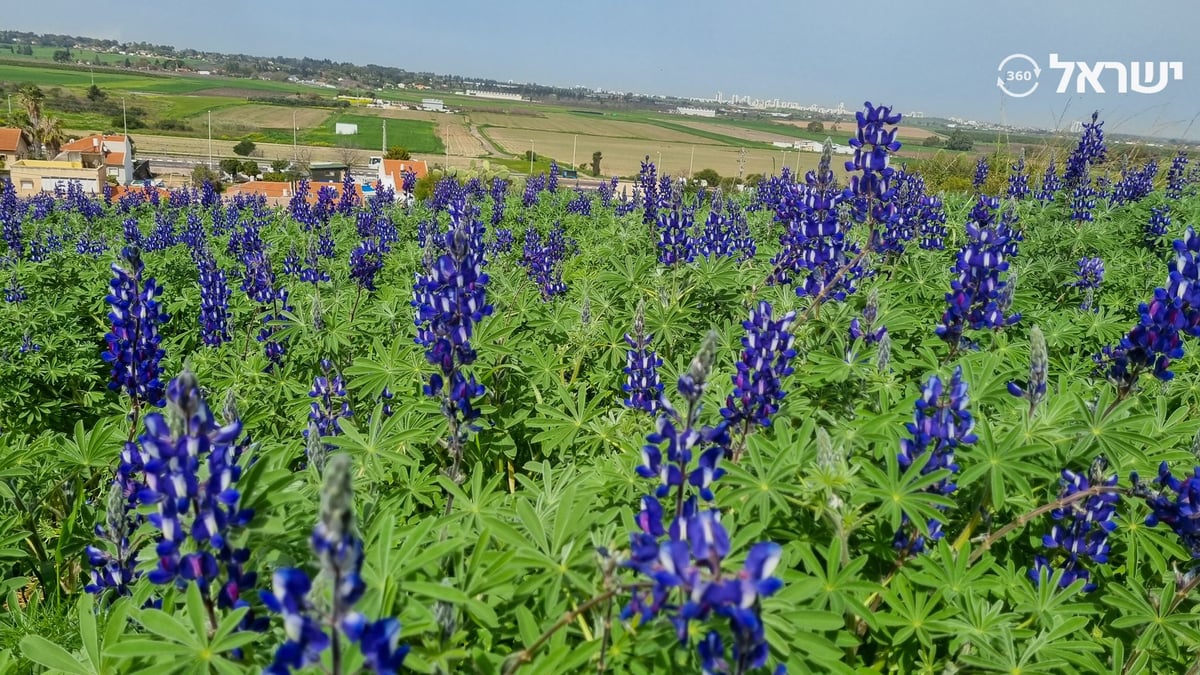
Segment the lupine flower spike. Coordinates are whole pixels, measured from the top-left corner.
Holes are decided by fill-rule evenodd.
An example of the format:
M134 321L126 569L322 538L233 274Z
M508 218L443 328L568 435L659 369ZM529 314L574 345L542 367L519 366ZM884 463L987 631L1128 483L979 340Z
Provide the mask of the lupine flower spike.
M1014 382L1008 383L1007 387L1010 394L1017 397L1024 398L1029 402L1031 417L1036 411L1037 407L1045 396L1047 387L1048 357L1047 347L1043 333L1038 326L1034 325L1030 330L1030 375L1025 387L1020 386Z
M912 437L901 440L901 451L898 458L901 469L906 469L927 453L929 457L921 470L923 476L938 470L946 470L951 474L929 486L926 491L945 496L955 491L957 487L952 478L959 468L955 461L955 451L959 446L974 443L977 437L972 433L974 422L969 407L968 385L962 376L962 367L958 366L948 384L944 385L940 377L933 375L926 383L915 405L914 420L907 428ZM942 520L930 519L927 525L928 537L914 530L906 515L894 538L895 547L905 553L920 553L924 551L928 541L936 541L944 536Z
M1086 593L1096 589L1097 584L1092 581L1089 570L1083 565L1085 561L1107 565L1109 551L1108 536L1116 527L1116 508L1120 495L1115 491L1107 491L1072 502L1066 507L1053 510L1050 515L1056 523L1043 538L1043 547L1062 550L1065 558L1058 566L1063 572L1059 584L1064 589L1079 578L1086 582L1082 589ZM1102 456L1095 458L1087 476L1066 469L1062 470L1060 499L1067 499L1079 493L1088 491L1093 486L1116 487L1118 478L1116 474L1106 477L1107 460ZM1038 583L1052 575L1054 567L1046 556L1037 556L1029 572L1030 577Z
M354 513L350 458L342 453L330 458L325 470L325 479L321 493L320 519L313 531L310 542L332 594L331 601L320 601L313 595L313 585L307 573L297 568L281 568L274 573L271 592L259 592L264 603L271 611L282 615L287 639L277 650L271 663L264 672L270 675L286 675L296 670L319 664L326 649L332 651L332 667L328 672L337 675L343 674L341 641L359 645L367 672L392 675L398 672L409 650L408 646L399 643L400 623L394 617L372 621L353 608L367 588L362 576L363 543L354 530Z

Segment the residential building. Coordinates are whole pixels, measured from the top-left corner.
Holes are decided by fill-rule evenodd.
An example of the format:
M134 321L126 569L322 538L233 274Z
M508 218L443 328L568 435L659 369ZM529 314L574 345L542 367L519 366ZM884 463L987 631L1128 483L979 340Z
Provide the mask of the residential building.
M389 189L395 193L399 193L403 185L403 172L412 172L418 180L429 174L426 161L385 159L380 162L378 177L378 181L381 186Z
M90 166L78 161L21 159L9 165L10 178L18 196L30 196L44 191L51 192L60 184L65 186L71 182L78 182L86 193L99 193L107 179L104 165L97 164Z
M78 162L88 167L102 166L105 170L105 175L113 178L121 185L129 185L134 178L134 145L131 137L119 134L113 135L95 134L66 144L61 147L59 155L55 159L61 161Z
M433 112L446 112L443 100L442 99L424 98L421 103L421 110Z
M228 198L239 194L262 195L270 205L287 205L295 195L296 184L285 181L250 181L228 186L223 195ZM323 188L332 188L339 199L342 191L342 182L323 182L315 181L310 183L307 201L311 204L316 202L318 198L318 192ZM360 199L371 193L370 187L355 183L354 188Z
M309 165L310 180L314 182L341 182L344 178L345 174L349 171L349 166L343 163L333 162L314 162Z
M29 157L31 149L22 130L17 128L6 128L0 127L0 161L6 165L17 160Z
M716 111L712 109L708 109L692 107L685 107L681 106L676 108L676 113L681 115L713 118L716 117Z

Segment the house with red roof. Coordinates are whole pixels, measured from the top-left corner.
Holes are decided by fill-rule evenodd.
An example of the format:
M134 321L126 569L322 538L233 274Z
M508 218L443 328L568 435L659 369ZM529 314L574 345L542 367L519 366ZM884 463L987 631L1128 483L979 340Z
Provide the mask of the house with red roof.
M15 161L29 156L31 148L23 131L18 128L12 128L0 127L0 163L7 165Z
M90 136L69 142L61 147L59 155L55 159L61 161L78 162L88 167L104 167L105 176L113 178L121 185L129 185L134 178L134 144L129 136L121 134L95 134Z
M403 173L410 172L419 180L429 174L426 161L383 159L379 166L378 180L381 186L385 187L398 194L401 190L403 185Z

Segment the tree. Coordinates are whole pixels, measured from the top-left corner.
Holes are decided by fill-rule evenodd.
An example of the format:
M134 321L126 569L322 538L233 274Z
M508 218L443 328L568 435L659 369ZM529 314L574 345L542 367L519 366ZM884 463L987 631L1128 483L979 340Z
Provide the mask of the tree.
M601 151L595 151L592 156L591 167L592 176L596 177L600 176L601 169L602 153Z
M94 103L98 103L106 98L107 94L96 85L92 84L89 88L86 95L88 99Z
M927 137L922 141L922 145L926 147L940 147L944 144L941 138L935 135L932 135Z
M391 160L410 160L411 156L408 150L402 146L394 145L387 148L384 158Z
M970 151L973 147L973 142L969 135L964 131L960 129L955 129L948 138L945 143L945 147L950 150L963 151Z
M56 50L53 54L53 60L58 63L67 63L71 61L71 54L69 50Z
M355 148L350 146L348 140L343 140L336 152L340 162L346 165L347 169L352 169L362 163L362 157L360 152Z
M46 115L41 119L38 130L38 135L41 144L46 150L47 156L53 157L58 155L63 144L66 140L66 135L63 129L61 120L51 115Z
M200 187L207 181L216 188L220 189L221 183L218 175L204 164L198 164L193 169L191 173L191 179L193 186Z
M260 168L257 162L253 160L248 159L242 161L240 167L240 172L246 176L252 178L260 174L261 172Z
M713 169L709 168L705 168L695 173L693 178L698 181L704 181L704 184L711 187L715 187L719 185L722 177Z
M806 128L809 132L818 133L824 132L824 126L822 122L816 120L809 122Z
M290 166L290 161L283 159L276 159L271 162L270 167L272 172L277 173L283 173L287 171Z
M241 161L235 158L220 159L219 166L222 172L228 174L235 178L241 167Z
M244 157L249 156L255 151L256 147L255 143L247 139L243 139L233 147L233 152L238 155Z

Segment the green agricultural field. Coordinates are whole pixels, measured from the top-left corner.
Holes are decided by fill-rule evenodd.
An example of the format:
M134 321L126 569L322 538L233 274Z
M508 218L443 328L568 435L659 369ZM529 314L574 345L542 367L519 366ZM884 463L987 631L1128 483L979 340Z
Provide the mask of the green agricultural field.
M321 146L344 146L364 150L381 150L383 144L382 117L348 114L333 114L317 128L300 129L298 140L301 144ZM416 120L387 119L388 145L401 145L413 153L438 154L445 152L445 147L432 122ZM291 143L294 138L289 124L289 128L264 128L247 136L257 142ZM334 132L336 122L359 124L358 134L338 136Z

